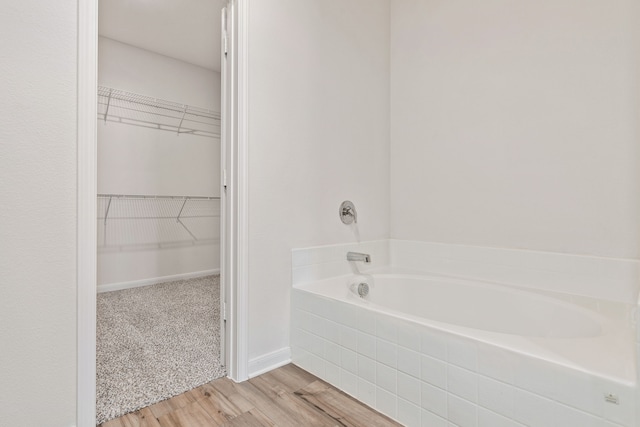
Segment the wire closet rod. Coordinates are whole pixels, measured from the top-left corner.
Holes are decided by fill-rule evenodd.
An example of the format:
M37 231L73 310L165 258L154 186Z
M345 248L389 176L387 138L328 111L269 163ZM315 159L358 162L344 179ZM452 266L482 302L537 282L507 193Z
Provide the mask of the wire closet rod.
M129 102L144 106L155 108L182 114L185 110L192 115L209 119L221 119L220 113L209 109L167 100L126 91L103 86L98 86L98 95L107 98L106 103L107 108L105 113L108 113L109 108L112 104L112 100L116 100Z
M216 111L152 97L98 85L98 119L106 122L114 122L173 132L179 135L187 134L220 139L221 114Z
M219 200L221 197L201 196L175 196L153 195L135 195L113 194L97 194L97 197L102 198L112 198L135 199L177 199L181 200L185 199L190 200Z

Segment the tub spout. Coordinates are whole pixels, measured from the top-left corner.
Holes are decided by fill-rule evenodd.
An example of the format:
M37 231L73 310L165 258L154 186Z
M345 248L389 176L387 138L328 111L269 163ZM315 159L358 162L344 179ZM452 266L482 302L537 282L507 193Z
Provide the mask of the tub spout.
M360 253L354 252L348 252L347 255L347 260L350 261L362 261L366 263L370 263L371 262L371 258L369 254Z

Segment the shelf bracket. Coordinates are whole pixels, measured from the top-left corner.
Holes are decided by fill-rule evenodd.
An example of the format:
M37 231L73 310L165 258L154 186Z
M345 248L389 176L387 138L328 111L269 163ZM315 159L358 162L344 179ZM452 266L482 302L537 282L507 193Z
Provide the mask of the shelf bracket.
M112 201L112 197L109 197L109 202L108 200L107 208L105 212L105 216L104 221L105 226L106 226L108 214L110 209L110 206Z
M106 247L107 241L107 219L111 203L112 199L112 197L109 197L109 199L106 211L105 210L104 229L103 243Z
M110 89L109 92L108 101L107 99L107 104L104 117L104 121L106 124L108 112L109 111L110 103L112 95L112 93L113 89Z
M180 218L185 206L189 199L189 197L185 197L185 199L180 210L176 219L176 220L189 234L193 239L195 241L199 240L196 237L181 220Z
M177 222L180 222L180 217L183 210L188 200L188 198L185 198L185 199L179 212L176 219Z
M178 126L178 130L177 133L179 136L180 132L181 126L184 120L188 106L186 105L185 104L182 116Z
M190 234L194 241L198 241L198 240L194 234L188 229L182 221L178 219L178 223Z

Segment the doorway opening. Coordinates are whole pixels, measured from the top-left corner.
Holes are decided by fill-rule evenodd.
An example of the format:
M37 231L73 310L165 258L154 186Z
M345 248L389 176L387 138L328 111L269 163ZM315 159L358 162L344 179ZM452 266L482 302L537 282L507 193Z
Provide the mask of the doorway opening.
M221 144L227 155L221 155L221 171L225 179L220 179L221 232L220 246L221 260L220 267L221 357L229 378L236 381L248 379L247 336L248 217L247 213L248 197L247 179L248 173L247 150L248 141L246 129L248 106L247 86L248 74L247 60L248 20L247 0L227 0L222 15L217 18L223 33L220 39L226 53L221 59ZM98 148L97 142L98 90L98 0L86 0L78 3L78 132L77 267L77 368L77 425L91 426L96 424L96 346L98 230L98 206L97 164ZM156 75L152 73L144 76L152 80ZM182 219L179 213L175 220ZM105 207L104 216L108 219Z
M226 2L219 0L192 2L136 2L112 0L98 3L97 141L97 292L96 365L96 424L174 396L226 375L224 355L224 296L220 289L221 247L222 159L221 14Z

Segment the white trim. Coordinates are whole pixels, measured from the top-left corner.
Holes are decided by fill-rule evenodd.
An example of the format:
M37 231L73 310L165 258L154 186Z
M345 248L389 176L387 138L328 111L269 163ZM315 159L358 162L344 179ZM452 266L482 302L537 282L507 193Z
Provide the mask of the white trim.
M287 364L291 362L291 347L286 347L253 359L249 360L249 378L252 378Z
M227 80L227 71L226 54L228 50L228 38L227 34L228 22L227 3L221 11L221 59L220 80L221 84L220 93L221 95L220 126L220 227L220 311L223 315L219 318L220 324L220 359L224 366L229 366L229 360L227 348L227 343L229 342L227 324L227 305L228 286L226 261L227 243L228 236L227 229L227 170L227 155L226 150L227 138L226 134L227 130L226 115L227 117L227 95L226 90Z
M124 282L98 285L97 290L98 293L108 292L132 288L140 287L169 282L194 278L202 277L219 274L221 269L213 269L172 275Z
M77 128L77 319L77 422L78 427L94 427L96 422L96 332L97 224L95 219L97 215L96 199L97 189L97 130L97 40L97 0L79 0L78 9Z
M238 0L237 15L238 19L237 80L238 84L237 121L238 125L237 136L237 199L238 203L237 220L238 231L237 240L237 282L235 287L236 299L234 326L236 333L235 353L236 365L235 380L243 381L248 379L249 362L248 357L248 340L249 258L249 240L248 236L249 224L248 214L249 210L249 194L248 153L249 147L248 134L248 97L249 75L248 65L249 51L249 33L248 29L249 15L249 0Z
M225 86L222 91L229 97L223 109L224 120L223 143L225 150L226 166L229 182L224 198L226 234L224 240L223 281L229 310L227 318L232 322L227 325L227 373L230 378L238 382L248 379L248 244L248 104L248 0L228 0L227 11L229 18L227 35L230 42L227 60L225 64Z
M231 98L230 65L234 52L232 47L228 52L228 56L223 53L221 55L221 145L221 170L226 178L220 190L221 200L220 242L221 296L220 300L222 307L220 311L226 313L227 321L222 321L223 317L221 315L221 342L224 342L224 354L221 354L221 359L227 368L227 375L233 379L233 371L235 364L235 337L232 328L235 315L235 307L232 301L233 294L232 289L234 270L232 264L233 259L230 242L233 234L232 217L232 208L233 204L231 199L234 179L233 168L229 159L231 152L230 148L231 114L230 102ZM233 34L233 9L229 0L223 10L224 19L222 25L223 36L226 40L226 45Z

